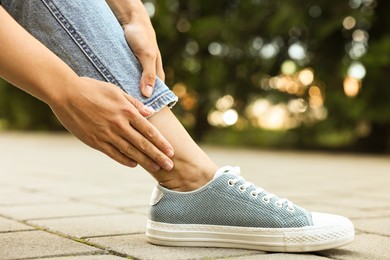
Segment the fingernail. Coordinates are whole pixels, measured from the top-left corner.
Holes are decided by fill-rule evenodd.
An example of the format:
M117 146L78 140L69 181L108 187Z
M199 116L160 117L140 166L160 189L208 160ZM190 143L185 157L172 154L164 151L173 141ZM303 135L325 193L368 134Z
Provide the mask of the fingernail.
M154 171L158 171L162 168L160 166L155 163L151 163L153 164L151 166Z
M152 93L153 89L154 88L150 85L146 85L145 90L144 88L144 92L145 96L150 97Z
M166 160L163 165L163 168L168 171L172 170L173 166L173 162L169 161L171 160Z
M168 157L172 157L174 155L174 151L171 149L167 149L166 154Z
M144 110L150 113L155 113L155 111L152 107L146 106L144 106Z
M129 164L129 168L130 167L134 168L139 165L138 164L137 162L130 162Z

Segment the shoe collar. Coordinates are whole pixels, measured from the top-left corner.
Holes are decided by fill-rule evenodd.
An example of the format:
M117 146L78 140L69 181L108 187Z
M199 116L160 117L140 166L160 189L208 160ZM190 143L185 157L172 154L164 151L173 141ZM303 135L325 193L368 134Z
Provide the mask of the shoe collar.
M232 174L238 177L239 175L240 177L240 171L241 173L240 167L236 166L236 167L229 166L226 166L219 168L214 175L213 180L214 180L225 174Z

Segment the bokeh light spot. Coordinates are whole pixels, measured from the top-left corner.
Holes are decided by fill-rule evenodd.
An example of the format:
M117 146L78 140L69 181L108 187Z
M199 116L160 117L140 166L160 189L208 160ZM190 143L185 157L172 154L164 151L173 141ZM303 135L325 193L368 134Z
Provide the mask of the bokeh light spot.
M299 73L298 78L301 83L306 86L310 85L313 82L314 78L314 74L312 70L307 68L302 70Z
M304 47L299 43L295 43L291 45L288 50L288 53L291 58L297 60L301 60L305 58L306 57L306 53Z
M309 10L309 15L314 18L316 18L320 16L321 16L322 12L322 10L318 5L314 5L310 7Z
M359 93L360 87L360 82L358 79L351 77L346 77L344 80L344 91L346 95L346 96L350 97L354 97L355 96Z
M238 114L234 109L230 109L226 111L225 111L223 115L223 121L228 125L233 125L237 122L238 118Z
M285 60L281 66L281 69L282 73L287 74L285 75L290 75L296 72L297 68L297 67L294 61L290 60L286 60L286 62Z
M154 16L155 12L155 7L153 3L151 2L146 2L145 1L144 6L149 16L150 17L152 18Z
M359 62L353 62L348 69L348 76L356 79L360 80L364 78L366 74L366 70L364 66Z
M343 27L348 30L349 30L355 27L356 23L355 17L354 19L352 16L348 16L344 18L343 23Z

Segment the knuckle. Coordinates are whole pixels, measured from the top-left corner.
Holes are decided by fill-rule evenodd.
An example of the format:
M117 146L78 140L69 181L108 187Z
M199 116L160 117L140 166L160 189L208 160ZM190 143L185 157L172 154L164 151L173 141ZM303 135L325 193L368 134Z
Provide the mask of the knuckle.
M138 111L140 108L142 108L143 104L138 100L134 100L132 104ZM136 114L136 111L134 109L130 109L133 110L130 112Z
M153 73L145 73L144 72L143 77L146 81L155 81L156 79L156 75Z
M133 117L131 121L131 125L133 128L138 129L138 128L140 124L140 120L137 119L139 118Z
M92 147L96 149L99 149L100 145L99 147L99 140L97 136L93 134L89 136L88 139L88 144Z
M127 105L129 106L123 106L120 110L123 114L128 115L133 113L133 108L132 110L131 106ZM133 101L131 104L134 105Z
M161 153L157 153L154 158L154 161L160 164L161 163L164 161L164 157Z
M126 149L125 154L129 157L133 157L135 153L133 148L130 146Z
M115 119L117 120L113 120L111 124L114 129L121 131L125 131L127 128L128 122L126 120L119 118Z
M146 151L148 147L149 141L148 143L147 139L143 138L141 138L138 144L139 149L143 151Z
M103 138L108 138L110 137L112 133L110 129L105 127L101 129L100 132L102 134Z
M157 133L156 131L153 127L149 127L146 132L147 138L152 140L155 139L156 135L157 137Z
M140 51L140 56L147 59L154 59L156 58L156 54L155 52L150 50L151 49L144 49Z
M134 121L138 121L136 119L138 118L139 114L138 109L137 111L138 104L134 104L133 102L133 106L135 107L131 107L125 110L126 112L125 111L126 116L130 118Z

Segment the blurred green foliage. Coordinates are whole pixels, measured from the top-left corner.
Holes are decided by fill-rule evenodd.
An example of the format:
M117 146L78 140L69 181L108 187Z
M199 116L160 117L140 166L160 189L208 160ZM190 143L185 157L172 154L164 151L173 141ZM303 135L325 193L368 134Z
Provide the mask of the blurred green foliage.
M390 89L387 77L390 70L390 20L386 17L390 11L390 1L360 0L341 1L307 0L158 0L145 2L155 28L165 66L166 82L182 99L174 109L183 123L196 139L208 142L257 146L335 149L346 149L355 151L390 152ZM0 124L3 128L16 129L62 129L47 106L7 84L0 83ZM271 116L270 122L249 114L256 100L271 107L287 110L291 126L267 128L265 123L280 122ZM313 82L294 90L273 86L273 80L287 79L297 81L298 73L306 69L314 74ZM214 124L212 114L224 116L229 109L233 111L229 118L222 117L229 124ZM352 81L352 92L344 89L345 79L353 75L359 79ZM314 85L320 92L317 100L309 91ZM233 102L224 108L217 104L230 101L225 95L233 96ZM295 104L300 104L301 110L293 112L288 110ZM354 64L358 64L358 73L350 72ZM236 110L239 118L234 118ZM294 54L292 46L297 47Z
M56 131L64 129L54 115L51 110L47 105L6 82L0 79L0 129L17 130L49 130Z

